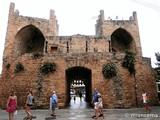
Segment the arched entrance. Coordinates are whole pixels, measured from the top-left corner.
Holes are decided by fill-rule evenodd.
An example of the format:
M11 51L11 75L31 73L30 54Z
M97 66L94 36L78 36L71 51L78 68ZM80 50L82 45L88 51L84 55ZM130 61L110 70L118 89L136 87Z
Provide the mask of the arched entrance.
M77 67L73 67L66 70L66 74L67 88L67 105L69 105L71 98L71 94L73 93L78 95L79 92L83 92L82 93L85 97L85 101L90 105L92 98L92 94L91 87L92 89L91 78L91 74L92 74L90 69L83 67L79 67L79 66Z

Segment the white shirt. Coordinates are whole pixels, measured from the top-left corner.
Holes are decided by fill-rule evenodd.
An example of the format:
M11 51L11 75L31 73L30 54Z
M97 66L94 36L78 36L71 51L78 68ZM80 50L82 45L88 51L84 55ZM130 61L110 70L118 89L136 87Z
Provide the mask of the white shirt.
M146 97L146 93L142 93L143 101L143 103L147 103Z

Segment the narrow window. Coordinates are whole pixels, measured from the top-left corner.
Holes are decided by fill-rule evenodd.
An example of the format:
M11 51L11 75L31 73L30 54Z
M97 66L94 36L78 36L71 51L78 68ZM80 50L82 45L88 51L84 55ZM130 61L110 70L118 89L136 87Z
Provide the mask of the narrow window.
M67 41L67 53L69 53L69 43Z
M86 41L86 52L88 52L88 41Z

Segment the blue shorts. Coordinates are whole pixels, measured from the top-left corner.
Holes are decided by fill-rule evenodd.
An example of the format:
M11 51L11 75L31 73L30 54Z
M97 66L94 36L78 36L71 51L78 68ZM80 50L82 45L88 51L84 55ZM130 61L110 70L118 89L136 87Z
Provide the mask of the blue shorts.
M52 110L55 110L56 106L56 104L54 103L52 103Z

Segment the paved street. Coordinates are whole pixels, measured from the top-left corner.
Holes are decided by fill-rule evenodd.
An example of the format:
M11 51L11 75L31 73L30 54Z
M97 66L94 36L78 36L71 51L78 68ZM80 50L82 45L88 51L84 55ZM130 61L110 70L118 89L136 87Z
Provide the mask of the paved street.
M154 106L156 107L151 107L152 110L150 114L145 114L144 109L142 108L123 109L104 109L105 119L106 120L160 120L160 106ZM87 106L87 105L83 100L81 103L78 97L75 102L73 101L71 101L71 105L69 108L63 109L57 109L57 115L56 119L59 120L93 120L92 115L94 114L94 110L91 108ZM37 116L37 118L32 120L48 120L46 119L50 117L51 110L32 110L33 115L36 116ZM23 119L26 115L25 111L23 110L18 110L18 114L15 116L15 120L23 120ZM8 120L8 113L4 110L0 110L0 120ZM100 120L102 120L102 118L97 119Z

